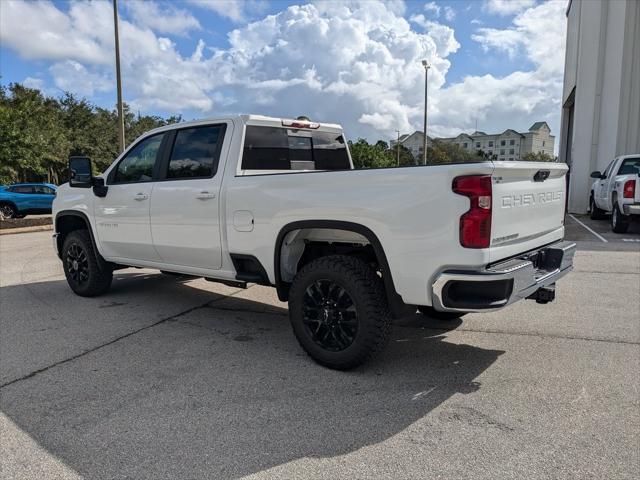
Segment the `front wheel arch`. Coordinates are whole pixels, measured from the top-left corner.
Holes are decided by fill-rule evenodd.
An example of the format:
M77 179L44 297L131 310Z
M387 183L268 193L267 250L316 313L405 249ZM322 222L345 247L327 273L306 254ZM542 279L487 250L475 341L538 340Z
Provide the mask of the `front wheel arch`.
M97 243L87 215L82 212L71 210L63 210L56 214L54 225L56 234L56 241L58 257L62 259L62 248L65 239L68 234L74 231L81 230L87 230L89 234L96 260L100 269L105 269L109 268L109 263L101 256L97 247Z

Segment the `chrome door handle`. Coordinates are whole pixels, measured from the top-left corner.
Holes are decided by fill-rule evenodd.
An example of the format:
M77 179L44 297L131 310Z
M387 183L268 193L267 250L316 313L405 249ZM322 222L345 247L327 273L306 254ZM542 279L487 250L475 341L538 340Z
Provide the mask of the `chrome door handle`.
M140 201L145 200L148 198L148 194L144 193L137 193L134 197L135 200Z
M196 197L196 198L204 200L208 199L212 199L216 197L216 195L215 193L211 193L207 191L201 191Z

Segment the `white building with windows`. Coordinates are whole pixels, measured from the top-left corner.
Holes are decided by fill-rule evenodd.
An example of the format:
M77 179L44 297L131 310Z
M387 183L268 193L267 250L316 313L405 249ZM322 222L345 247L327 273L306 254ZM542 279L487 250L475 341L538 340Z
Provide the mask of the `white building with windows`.
M550 129L547 122L535 122L527 132L518 132L509 128L502 133L490 134L480 131L476 131L470 134L462 133L455 137L434 139L457 144L462 148L473 153L479 150L497 156L498 160L514 161L520 160L523 155L530 152L534 153L543 152L553 157L554 153L555 136L550 134Z
M559 159L570 165L570 177L568 210L573 213L587 213L590 189L593 180L589 177L591 172L597 170L603 171L614 158L621 155L640 153L640 0L599 1L581 0L571 0L567 9L567 33Z
M421 131L415 131L414 133L401 135L399 139L401 145L408 149L416 159L420 159L423 157L424 143L424 133ZM428 148L432 146L431 144L432 140L431 137L427 136L427 142ZM392 148L397 144L397 140L391 140L390 144Z

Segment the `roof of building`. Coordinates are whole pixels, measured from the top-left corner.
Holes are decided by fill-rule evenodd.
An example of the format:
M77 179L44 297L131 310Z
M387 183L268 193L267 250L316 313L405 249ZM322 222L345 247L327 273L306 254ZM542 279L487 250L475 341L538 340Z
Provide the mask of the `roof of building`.
M529 131L538 130L544 126L546 126L550 131L550 129L546 121L541 121L543 122L535 122L529 129Z
M454 137L436 137L436 139L446 141L454 141L458 139L463 136L474 140L478 137L498 137L503 135L512 133L521 137L525 137L525 133L534 132L545 126L550 130L549 125L544 121L539 122L535 122L529 130L529 132L518 132L513 129L507 129L500 133L492 133L488 134L482 131L477 131L477 130L470 134L463 132ZM550 137L554 137L551 134Z
M517 130L510 129L506 129L503 133L499 135L504 135L508 133L508 132L512 132L517 135L523 137L525 136L521 133L516 131Z
M419 130L417 130L410 134L404 134L400 136L400 143L404 143L406 141L415 136L422 137L423 137L423 132ZM427 138L430 142L433 138L428 135L427 134ZM391 139L394 143L396 140Z

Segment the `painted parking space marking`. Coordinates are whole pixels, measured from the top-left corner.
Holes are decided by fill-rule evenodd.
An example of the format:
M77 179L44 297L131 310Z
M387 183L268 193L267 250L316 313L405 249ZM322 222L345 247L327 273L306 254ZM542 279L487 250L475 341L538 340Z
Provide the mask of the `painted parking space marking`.
M574 216L570 214L569 215L572 219L583 227L603 242L608 244L608 240L596 232L588 226L579 220Z
M622 241L625 242L639 242L640 244L640 239L632 238L623 238Z

